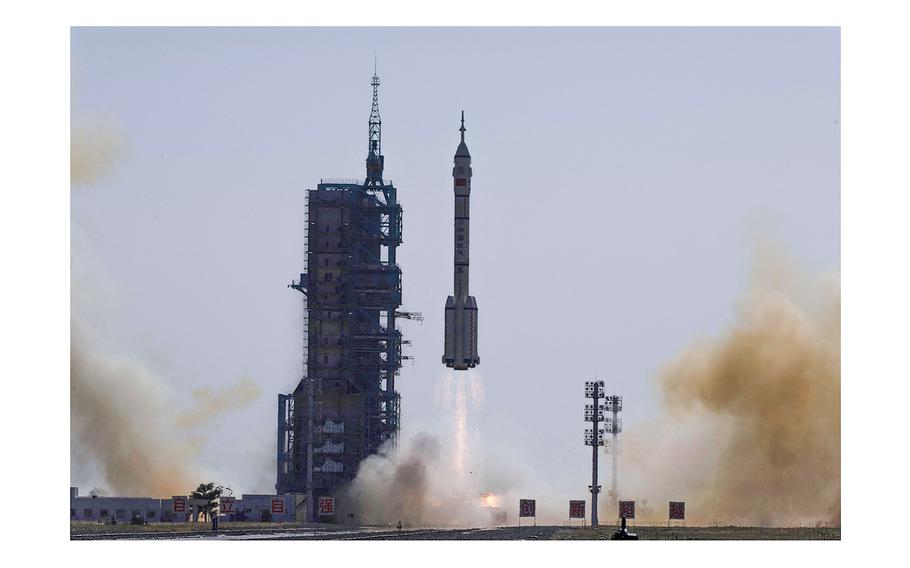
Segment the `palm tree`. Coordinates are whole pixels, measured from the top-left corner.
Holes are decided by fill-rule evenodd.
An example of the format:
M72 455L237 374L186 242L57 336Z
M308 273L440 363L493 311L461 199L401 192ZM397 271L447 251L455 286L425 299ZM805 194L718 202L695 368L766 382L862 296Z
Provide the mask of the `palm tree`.
M219 499L225 488L222 486L216 486L213 481L208 483L200 483L196 490L191 493L190 498L204 500L207 502L200 507L204 517L204 521L208 522L208 515L217 507Z

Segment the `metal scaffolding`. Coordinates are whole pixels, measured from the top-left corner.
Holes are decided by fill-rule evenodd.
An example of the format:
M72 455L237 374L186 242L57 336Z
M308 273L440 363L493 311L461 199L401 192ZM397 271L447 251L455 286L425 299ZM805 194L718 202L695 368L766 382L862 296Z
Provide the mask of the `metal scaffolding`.
M378 451L385 442L396 442L400 426L400 397L394 386L402 361L402 334L396 327L396 317L417 319L419 314L397 311L402 301L402 273L396 262L396 250L402 241L402 212L393 183L384 183L378 107L378 77L374 75L366 180L321 181L307 196L306 249L307 272L289 286L304 294L304 375L292 395L279 395L277 492L282 493L303 493L307 495L307 521L316 517L315 497L334 496L336 490L352 481L362 460Z

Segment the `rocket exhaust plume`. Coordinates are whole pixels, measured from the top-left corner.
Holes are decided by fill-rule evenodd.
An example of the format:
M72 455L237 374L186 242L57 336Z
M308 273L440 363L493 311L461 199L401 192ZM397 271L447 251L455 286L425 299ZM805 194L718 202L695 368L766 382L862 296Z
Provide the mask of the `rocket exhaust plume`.
M452 451L448 457L452 465L452 472L456 477L454 481L465 488L476 481L470 478L477 465L475 448L478 444L476 429L472 427L480 408L483 394L482 385L479 378L474 372L464 373L448 371L441 379L437 386L436 398L439 415L450 420L449 427L452 443L448 445Z
M629 433L624 440L623 478L633 485L619 488L625 498L643 497L653 502L688 500L687 513L694 522L760 525L840 522L840 297L838 277L810 278L771 243L761 243L756 252L751 286L738 308L736 321L722 336L692 345L667 366L659 380L667 412L664 418ZM666 520L666 510L660 509L653 520Z
M474 448L476 437L472 435L471 421L482 401L482 384L477 376L448 371L440 377L436 390L436 408L447 423L449 443L440 443L435 437L422 433L398 447L386 446L380 454L367 458L361 465L356 479L339 502L339 511L343 516L353 512L358 523L373 524L395 524L400 520L404 526L488 526L494 521L489 508L501 504L501 496L485 494L482 474L477 467Z
M455 412L455 456L456 474L463 480L467 472L468 445L467 436L467 413L465 389L464 382L456 379L457 383L456 387Z
M339 504L339 512L353 512L359 524L385 524L402 522L404 526L420 526L426 524L428 509L428 468L433 467L439 455L440 448L437 439L420 433L404 450L386 446L381 453L369 457L361 463L357 477L351 487L341 492L348 494Z

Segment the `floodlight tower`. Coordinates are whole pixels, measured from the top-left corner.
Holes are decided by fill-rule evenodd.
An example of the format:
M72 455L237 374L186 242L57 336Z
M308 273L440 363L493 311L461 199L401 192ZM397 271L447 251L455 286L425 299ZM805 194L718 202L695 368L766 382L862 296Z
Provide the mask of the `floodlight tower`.
M607 446L607 452L612 455L612 478L610 495L612 504L616 503L618 499L618 460L619 448L617 438L618 434L622 431L621 419L617 415L622 409L622 396L616 395L610 395L605 397L605 407L607 411L612 413L612 418L607 420L607 424L604 432L612 434L612 440Z
M599 401L604 397L604 381L585 381L585 397L593 399L593 404L585 404L585 420L593 423L591 429L586 429L585 436L585 445L592 445L592 483L589 487L592 495L591 502L591 526L596 528L598 524L597 496L600 490L598 483L598 448L604 445L604 431L598 424L603 421L605 408Z

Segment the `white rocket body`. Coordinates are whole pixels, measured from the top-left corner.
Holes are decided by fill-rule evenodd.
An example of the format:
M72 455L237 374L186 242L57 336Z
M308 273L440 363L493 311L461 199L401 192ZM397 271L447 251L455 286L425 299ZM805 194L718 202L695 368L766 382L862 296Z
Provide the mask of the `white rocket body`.
M469 234L470 212L469 204L472 174L470 154L464 140L464 117L462 112L461 141L455 154L453 171L455 204L454 213L454 295L448 296L445 307L445 341L442 362L448 367L458 370L464 370L475 367L479 363L478 348L478 310L475 298L469 295Z

